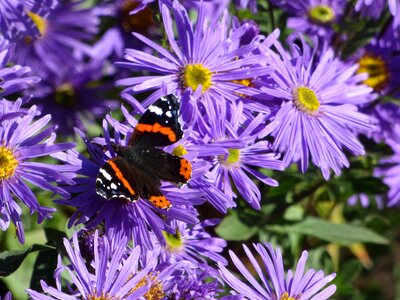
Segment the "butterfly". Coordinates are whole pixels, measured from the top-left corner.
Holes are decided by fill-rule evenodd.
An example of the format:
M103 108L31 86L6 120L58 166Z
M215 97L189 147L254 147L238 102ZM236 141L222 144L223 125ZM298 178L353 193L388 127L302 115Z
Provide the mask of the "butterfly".
M96 193L107 200L118 199L136 201L140 198L146 199L154 206L161 209L168 209L172 206L170 202L163 194L160 189L161 181L166 181L182 185L190 179L192 171L191 163L186 159L166 152L159 148L171 145L181 139L183 134L178 118L179 114L179 104L178 99L175 95L171 94L159 99L145 111L139 120L127 145L114 147L117 156L107 160L99 170L96 180Z

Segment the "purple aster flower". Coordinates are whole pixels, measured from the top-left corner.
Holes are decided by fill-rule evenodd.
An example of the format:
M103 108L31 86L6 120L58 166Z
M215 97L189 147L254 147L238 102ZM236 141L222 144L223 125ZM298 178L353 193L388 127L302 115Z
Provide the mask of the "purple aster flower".
M355 206L359 201L363 208L365 208L369 207L370 203L370 199L368 195L363 193L358 193L360 194L351 195L353 196L349 197L347 201L348 205L353 206ZM375 195L374 198L376 205L379 209L383 209L384 205L383 204L382 197L379 195Z
M170 10L162 3L161 11L166 34L173 53L146 38L142 35L134 33L135 36L157 52L156 56L133 49L127 49L125 57L128 62L121 62L117 64L135 71L147 71L155 75L147 76L136 76L118 81L117 84L130 87L124 91L134 94L146 91L155 91L142 103L145 108L165 94L174 93L181 96L186 91L191 91L191 96L196 100L205 95L214 95L217 100L227 99L232 101L239 99L241 95L252 95L260 92L249 86L245 88L238 81L255 77L266 74L271 68L257 66L260 59L260 55L250 55L255 48L255 44L249 44L238 48L230 46L236 45L247 29L246 25L239 27L228 35L227 18L221 20L208 23L203 5L199 10L197 20L193 26L186 11L178 2L174 0L172 11L175 19L172 19ZM174 37L173 23L176 24L178 36ZM197 104L192 107L197 112Z
M394 153L391 157L380 160L378 168L374 172L374 176L383 177L383 181L389 188L387 197L388 199L387 206L398 206L400 202L400 184L399 186L400 178L400 143L394 141L390 141L386 142L393 148Z
M188 262L181 264L181 268L177 268L169 277L168 279L163 281L163 284L165 292L165 299L176 300L184 300L199 299L212 300L216 299L235 300L243 299L241 296L222 296L224 292L221 279L216 276L218 275L210 275L207 265L201 265Z
M35 16L45 18L58 4L57 0L0 0L0 33L10 40L13 40L27 38L27 39L34 38L40 35L40 28L35 21Z
M307 34L311 36L316 35L325 40L330 40L334 32L331 25L339 21L344 12L347 1L345 0L309 0L305 1L299 0L273 0L272 2L286 10L290 15L287 22L287 27L296 31Z
M107 238L99 238L97 231L95 234L93 247L94 257L93 261L87 261L82 257L76 232L74 235L71 242L64 238L64 245L70 261L71 265L64 265L60 257L55 274L57 287L48 286L45 281L40 281L44 292L43 294L29 289L27 291L32 299L37 300L60 299L83 299L87 300L98 299L143 299L161 299L164 295L162 280L170 275L174 268L170 267L159 273L154 270L157 264L157 253L146 253L147 259L145 263L141 262L140 257L141 252L139 246L129 251L127 247L127 240L123 239L113 247ZM62 290L62 277L63 273L68 274L71 279L68 285L68 290Z
M63 0L60 4L45 17L31 12L30 16L39 30L40 36L33 38L23 38L16 40L16 50L13 58L14 62L23 65L30 66L35 73L41 77L47 77L50 70L55 75L67 73L70 69L70 66L78 61L82 60L84 56L91 54L91 49L86 43L92 40L94 36L98 31L99 19L95 11L89 8L81 8L82 1L69 1Z
M305 266L308 256L308 251L303 251L300 259L297 264L295 271L290 270L285 274L281 250L278 247L275 251L271 244L265 243L263 244L253 244L254 247L261 259L262 264L254 256L248 247L243 245L244 250L252 265L259 277L262 284L258 282L235 254L230 250L230 257L240 273L244 276L247 282L243 282L237 278L229 271L224 266L220 264L220 273L223 279L233 288L247 299L258 300L279 300L300 299L304 300L313 299L324 300L329 298L336 290L336 285L325 286L337 276L333 273L327 276L324 275L323 271L318 271L311 269L305 272ZM264 267L265 271L261 268Z
M73 173L77 168L72 165L54 165L30 160L49 155L53 156L74 146L74 144L68 143L54 144L56 136L53 127L46 127L51 117L47 115L35 121L36 107L32 106L28 112L20 112L21 99L13 103L2 100L0 115L0 193L1 197L0 206L0 230L7 230L11 220L16 226L19 242L24 243L24 231L21 219L21 209L14 198L18 199L30 209L30 213L38 212L38 223L51 216L55 209L41 206L27 183L31 184L45 190L67 197L69 196L65 190L53 184L72 184Z
M94 122L97 117L103 116L111 110L117 109L118 102L110 99L106 99L107 92L111 89L112 85L105 83L100 85L98 81L103 75L103 61L92 61L75 65L70 67L69 71L59 76L53 76L44 78L39 87L35 90L34 97L30 102L38 105L39 109L44 113L51 114L54 123L58 125L61 131L65 133L73 134L75 126L83 131L85 124Z
M400 117L400 106L393 103L388 102L386 103L378 104L372 109L371 113L375 119L375 123L377 130L373 132L373 136L374 140L378 143L380 142L393 141L400 143L400 125L398 121Z
M247 115L241 101L236 105L232 103L232 105L222 104L206 96L204 100L209 114L200 122L204 129L203 134L209 143L222 146L228 151L227 155L217 155L212 157L212 163L211 174L215 176L217 188L227 194L230 198L235 197L231 184L231 179L242 197L255 209L260 209L261 194L257 186L249 176L254 177L264 183L271 186L277 186L278 182L258 171L257 168L265 168L271 170L282 170L283 166L282 161L278 160L279 156L272 151L271 146L267 141L257 141L257 137L265 127L266 115L260 114L253 119Z
M325 179L330 178L330 168L338 176L343 166L348 167L349 163L343 151L344 147L356 156L365 154L364 148L357 138L357 134L371 132L374 128L369 117L357 111L357 105L368 103L371 88L357 83L366 78L355 74L358 65L349 66L336 59L332 49L324 49L319 57L315 56L316 48L312 48L301 38L301 50L294 42L297 35L289 37L290 53L286 52L278 41L274 43L279 55L269 50L266 51L266 58L270 64L275 66L276 71L264 80L265 87L261 88L264 92L281 100L281 107L266 128L265 134L274 136L273 149L284 154L283 161L286 167L293 162L298 162L303 173L307 170L310 158L315 165L320 168Z
M10 67L6 67L8 63L13 50L8 41L4 39L0 35L0 98L25 89L35 84L40 81L40 78L35 76L29 76L31 69L28 67L24 67L17 65Z
M215 262L220 262L227 265L226 259L220 254L226 246L227 242L223 239L211 236L206 230L206 227L215 226L221 221L218 219L210 219L201 222L195 225L189 225L183 222L173 221L172 227L176 230L174 234L164 233L166 240L166 246L163 247L161 251L161 261L169 262L171 263L184 260L191 261L194 263L206 264L206 258L207 258Z
M82 167L77 173L81 176L75 179L76 185L67 189L76 196L69 200L61 200L59 203L76 207L77 211L71 217L69 225L85 223L87 228L93 228L104 222L105 232L114 239L119 239L123 237L133 238L136 245L140 245L146 248L153 249L150 233L154 233L161 244L165 245L163 230L173 234L174 230L168 223L174 219L192 224L197 222L197 212L192 205L202 203L201 194L195 191L190 191L185 185L180 189L170 183L164 183L161 187L163 194L173 205L170 209L155 208L149 201L140 198L136 201L128 201L120 200L108 201L96 193L96 180L99 170L108 159L117 155L110 145L110 137L106 121L103 121L105 139L96 139L96 143L107 143L103 146L91 143L81 134L86 143L91 160L74 151L70 151L66 156L60 158L66 161L73 161ZM121 127L123 132L127 132L128 139L132 134L132 128L107 117L115 131L114 138L111 142L127 147L128 140L120 138ZM130 116L133 123L134 117ZM105 153L102 148L107 149Z
M386 7L388 5L391 14L394 18L393 23L393 27L396 28L400 25L400 0L374 0L376 1L368 0L358 0L355 6L356 11L359 11L365 16L371 17L375 19L379 18Z

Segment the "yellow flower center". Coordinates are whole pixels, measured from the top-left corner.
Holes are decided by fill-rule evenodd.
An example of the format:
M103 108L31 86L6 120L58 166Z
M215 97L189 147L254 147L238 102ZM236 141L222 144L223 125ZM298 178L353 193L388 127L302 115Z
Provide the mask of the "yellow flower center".
M167 246L167 249L171 252L176 252L180 251L183 247L184 244L182 238L181 234L178 229L177 229L175 234L171 234L164 231L163 230L163 234L165 238Z
M122 26L125 31L129 33L134 32L147 33L150 27L154 25L153 14L151 7L147 6L133 15L129 13L136 8L137 8L141 1L129 0L125 0L122 4L120 8L121 19L122 21Z
M99 296L92 294L87 296L87 300L120 300L120 298L119 297L111 296L107 294L103 294Z
M234 165L238 163L240 159L240 150L238 149L228 149L228 155L226 158L225 155L220 155L219 154L218 159L220 163L225 165L230 166Z
M13 176L18 165L18 161L15 156L12 150L9 149L4 146L0 146L0 184L2 180L6 180Z
M281 300L296 300L299 298L294 298L289 296L288 292L284 292L286 293L283 293L280 299Z
M317 113L320 106L320 103L317 96L313 90L309 88L305 87L297 87L292 90L293 100L295 107L301 111L311 115L315 115Z
M185 148L184 146L180 145L179 145L173 149L172 154L176 156L180 156L180 157L188 153L188 152Z
M165 295L163 289L162 283L157 279L157 274L153 273L149 273L149 274L141 279L137 284L130 292L129 294L133 293L135 291L141 287L146 285L149 279L152 283L151 286L148 292L142 296L147 300L159 300L163 299ZM110 299L113 300L115 299Z
M56 88L55 98L55 102L60 105L66 107L75 107L76 103L75 91L73 86L69 83L64 83Z
M212 76L212 72L201 64L194 64L190 65L186 65L181 72L181 83L184 89L190 87L194 92L200 84L202 86L202 93L206 92L212 84L211 80Z
M386 63L381 57L369 54L365 54L365 55L361 57L358 62L359 67L356 73L368 73L368 78L363 83L371 87L376 91L381 90L386 87L388 83L390 78L390 74L388 71Z
M335 17L335 15L334 10L330 7L326 5L318 5L311 8L308 13L309 13L309 18L315 22L323 24L328 24L326 23L332 22Z
M29 11L27 11L28 16L29 16L37 27L42 37L45 33L47 29L47 22L45 19L38 15Z

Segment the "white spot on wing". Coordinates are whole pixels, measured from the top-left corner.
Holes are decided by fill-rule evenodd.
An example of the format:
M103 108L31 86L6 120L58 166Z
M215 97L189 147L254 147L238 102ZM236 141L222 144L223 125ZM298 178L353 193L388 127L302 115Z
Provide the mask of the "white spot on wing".
M150 108L148 108L150 112L157 114L155 115L161 116L163 113L162 109L159 107L152 105L150 106L148 107Z
M117 190L117 185L115 183L111 183L111 189L116 190Z
M107 172L105 169L100 169L100 173L103 175L106 180L110 181L112 180L112 176L108 173Z
M168 111L164 114L168 117L171 118L172 116L172 115L171 111Z

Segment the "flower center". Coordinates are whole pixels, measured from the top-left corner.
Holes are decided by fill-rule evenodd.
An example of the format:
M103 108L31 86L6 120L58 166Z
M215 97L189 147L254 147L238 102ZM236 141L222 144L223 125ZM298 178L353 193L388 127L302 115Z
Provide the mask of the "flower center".
M356 73L368 73L368 78L363 83L371 87L376 91L382 90L383 88L387 86L390 77L390 73L388 71L385 61L381 57L369 54L366 54L360 58L358 62L359 67Z
M3 146L0 146L0 184L2 180L6 180L13 176L18 165L18 161L15 156L13 152L9 149Z
M166 240L167 248L170 252L176 252L180 251L183 247L184 244L182 238L181 234L177 228L175 234L171 234L164 231L163 230L163 234Z
M326 5L318 5L313 7L308 11L310 19L317 23L326 24L334 20L335 15L334 10L330 7Z
M29 16L37 27L42 37L45 33L47 29L47 22L45 19L38 15L29 11L27 11L28 16Z
M299 110L306 113L311 115L315 115L317 113L320 106L320 103L317 96L313 90L309 88L305 87L297 87L292 90L293 100L295 107Z
M103 294L99 296L92 294L87 296L87 300L120 300L120 298L119 297L111 296L107 294Z
M130 12L137 8L140 3L140 1L129 0L125 0L122 4L120 8L120 14L122 22L122 26L125 31L129 33L134 32L147 33L149 28L154 25L154 21L152 17L153 13L150 7L147 6L134 14L130 14Z
M181 157L182 156L188 153L188 151L183 147L185 146L179 145L173 149L172 153L173 155Z
M151 286L148 292L142 296L147 300L158 300L163 299L165 295L163 289L162 283L157 279L157 275L154 273L149 273L149 274L141 279L137 284L130 292L129 294L133 293L135 291L141 287L146 285L149 279L152 283Z
M288 293L289 292L284 292L286 293L283 293L280 299L281 300L296 300L300 299L298 297L296 298L290 297Z
M189 87L194 91L196 90L199 85L202 85L202 93L206 92L212 84L211 80L212 76L212 72L201 64L194 64L190 65L186 65L183 69L181 73L181 83L185 89Z
M240 150L238 149L228 149L228 156L226 157L223 155L219 155L218 157L218 161L222 164L231 166L239 162L240 158Z
M55 97L55 102L61 106L67 107L71 108L76 106L76 100L74 88L70 83L64 83L56 88Z

